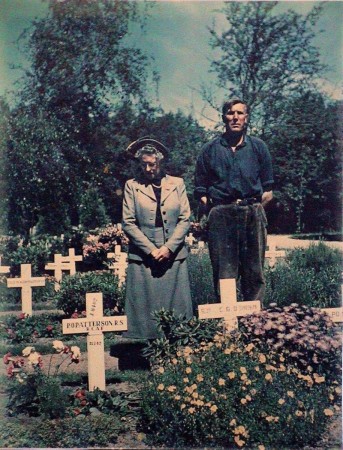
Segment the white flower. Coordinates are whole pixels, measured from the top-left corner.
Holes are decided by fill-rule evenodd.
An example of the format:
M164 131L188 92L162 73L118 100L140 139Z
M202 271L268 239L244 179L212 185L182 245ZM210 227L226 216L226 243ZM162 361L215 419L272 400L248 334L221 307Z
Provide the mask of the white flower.
M28 361L33 365L38 365L40 361L41 355L37 352L32 352L28 357Z
M63 342L58 340L54 340L53 343L53 348L59 353L63 352L64 348L64 346Z
M81 355L80 348L77 346L72 346L70 350L71 350L72 355L72 359L79 359Z
M35 348L34 350L34 347L30 346L27 347L22 350L22 355L25 357L29 356L33 351L34 353Z

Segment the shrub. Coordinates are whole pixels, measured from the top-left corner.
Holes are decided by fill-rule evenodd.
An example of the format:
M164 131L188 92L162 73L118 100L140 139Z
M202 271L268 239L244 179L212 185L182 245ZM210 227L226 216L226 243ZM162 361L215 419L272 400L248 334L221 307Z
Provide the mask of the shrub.
M243 333L234 332L229 335L216 334L210 342L200 342L191 346L180 346L174 354L160 359L160 367L156 368L153 374L142 391L142 422L143 430L148 433L149 443L153 445L164 445L176 447L198 446L253 447L258 445L275 448L288 448L292 446L312 445L317 443L331 418L339 409L341 391L340 382L340 372L337 368L337 360L313 367L311 360L306 367L297 363L296 354L290 358L287 350L268 348L268 337L264 335L255 336L251 343ZM254 315L249 318L253 321Z
M24 423L18 420L9 423L7 421L0 425L0 446L3 448L76 448L103 447L116 443L119 434L124 431L124 425L116 415L112 416L101 415L94 417L83 417L81 421L78 417L74 418L69 418L49 420L40 420L39 425L36 420L26 418Z
M193 254L191 252L188 257L188 263L190 283L194 313L196 311L198 304L211 303L216 298L214 292L211 262L209 256L208 250L203 250Z
M64 311L66 315L70 316L75 312L83 312L86 308L86 293L94 293L101 292L103 295L103 302L104 312L113 315L113 310L118 313L122 313L124 301L124 290L118 286L118 278L109 272L87 272L85 273L77 273L74 275L62 278L61 286L55 297L58 308Z
M84 264L91 269L102 269L107 266L108 261L107 256L108 252L114 252L115 245L122 245L124 249L128 243L128 239L119 226L111 224L105 227L95 229L85 237L83 248Z
M18 343L25 342L29 343L36 342L38 338L46 337L44 338L60 337L62 333L61 317L54 315L50 315L46 314L37 316L29 316L22 313L16 316L9 316L4 319L4 327L1 332L1 336L6 338L10 343Z
M106 225L109 221L109 220L104 203L100 195L99 190L95 187L91 186L82 194L81 199L81 203L79 206L79 217L80 223L84 228L88 229L92 229Z
M289 305L293 303L297 303L320 308L341 306L341 281L342 253L338 250L329 247L322 243L317 245L312 245L307 249L302 248L291 250L287 255L284 262L279 262L273 270L267 268L266 275L266 288L265 303L268 304L274 302L281 306Z

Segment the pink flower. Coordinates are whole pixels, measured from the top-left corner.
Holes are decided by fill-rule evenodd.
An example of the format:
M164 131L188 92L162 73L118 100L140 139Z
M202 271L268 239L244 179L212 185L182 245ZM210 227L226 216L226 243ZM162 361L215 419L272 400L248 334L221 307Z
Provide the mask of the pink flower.
M3 358L3 359L4 364L8 365L11 360L10 356L11 357L12 356L11 352L9 352L5 354Z
M53 326L52 325L48 325L46 328L47 331L50 332L53 330Z

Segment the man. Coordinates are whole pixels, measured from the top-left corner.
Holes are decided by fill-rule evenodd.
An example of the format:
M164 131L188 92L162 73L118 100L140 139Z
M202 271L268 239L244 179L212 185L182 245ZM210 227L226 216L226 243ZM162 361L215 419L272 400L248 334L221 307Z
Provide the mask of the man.
M243 300L263 300L265 285L263 270L266 245L266 227L267 223L264 207L273 197L272 189L273 179L271 156L265 143L260 139L246 135L246 130L248 119L248 105L243 101L238 99L223 103L222 117L226 130L224 134L205 144L197 161L195 180L195 196L209 212L208 218L209 234L209 249L213 272L214 284L216 293L219 297L219 279L240 278Z

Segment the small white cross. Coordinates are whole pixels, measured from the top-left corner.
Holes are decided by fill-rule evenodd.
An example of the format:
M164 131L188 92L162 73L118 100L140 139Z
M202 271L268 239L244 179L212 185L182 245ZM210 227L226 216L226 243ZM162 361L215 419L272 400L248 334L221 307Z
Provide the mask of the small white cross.
M31 316L32 314L32 287L40 287L45 286L45 277L32 277L31 272L31 264L21 264L21 278L7 278L7 288L21 288L22 312Z
M63 334L74 334L87 333L88 369L88 378L89 390L92 391L97 388L101 390L106 390L105 371L104 340L103 332L114 331L122 331L127 330L127 316L103 316L103 298L102 293L86 293L86 318L70 319L66 319L62 320Z
M261 310L261 305L259 300L253 301L249 301L237 302L236 283L236 279L220 279L220 289L221 303L198 305L199 319L205 319L220 318L224 319L224 323L226 331L230 331L238 328L238 322L237 317L254 313Z

